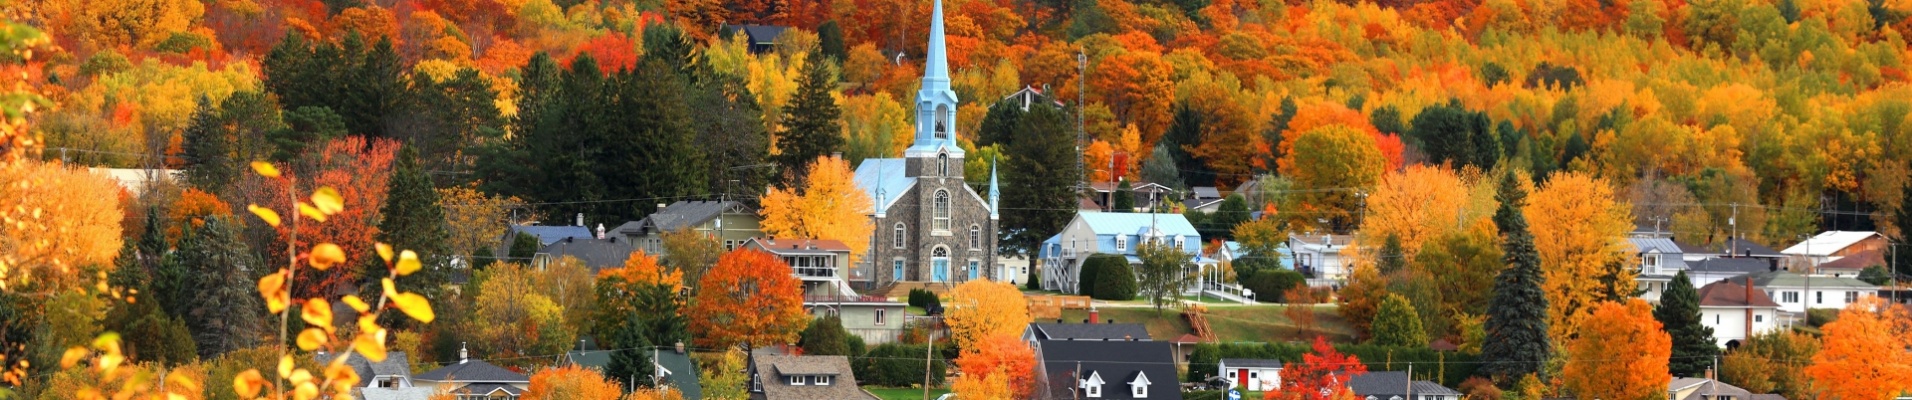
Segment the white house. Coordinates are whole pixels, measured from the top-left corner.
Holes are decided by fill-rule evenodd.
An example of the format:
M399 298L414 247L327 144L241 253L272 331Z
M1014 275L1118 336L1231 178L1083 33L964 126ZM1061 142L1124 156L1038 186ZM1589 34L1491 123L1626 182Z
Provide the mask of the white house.
M1327 235L1302 234L1290 236L1288 247L1293 254L1295 262L1295 270L1310 278L1336 280L1345 280L1351 274L1353 266L1352 260L1345 260L1341 253L1349 246L1355 245L1353 236L1343 235Z
M1763 292L1729 280L1709 284L1699 288L1701 323L1713 330L1717 344L1723 347L1738 345L1749 337L1781 329L1777 313L1779 306Z
M1651 302L1658 302L1660 296L1665 290L1667 285L1678 272L1687 269L1680 247L1669 238L1631 237L1626 240L1632 249L1630 255L1636 271L1636 281L1642 291L1641 298Z
M1756 288L1763 290L1770 298L1778 304L1781 311L1791 313L1803 313L1808 309L1841 309L1865 296L1876 296L1878 287L1851 277L1836 277L1820 275L1804 275L1781 271L1750 275Z
M1125 256L1131 265L1141 265L1136 249L1144 242L1168 243L1191 255L1195 264L1205 270L1220 265L1216 260L1201 256L1201 238L1191 223L1180 214L1079 212L1062 232L1045 241L1040 251L1042 261L1040 277L1043 289L1079 294L1078 280L1081 264L1094 254L1115 254ZM1192 291L1200 286L1199 282L1189 287Z
M1218 366L1221 374L1216 375L1226 377L1228 384L1228 389L1248 391L1266 391L1279 390L1281 383L1280 373L1282 369L1282 363L1277 360L1251 359L1231 359L1220 359Z

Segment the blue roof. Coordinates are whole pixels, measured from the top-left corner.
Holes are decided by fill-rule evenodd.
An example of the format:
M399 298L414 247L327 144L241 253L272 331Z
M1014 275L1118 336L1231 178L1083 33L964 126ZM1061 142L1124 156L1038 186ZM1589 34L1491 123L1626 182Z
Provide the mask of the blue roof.
M521 232L536 236L541 240L540 246L547 246L567 238L592 239L596 236L589 228L578 226L519 226L515 225L510 227L510 234Z
M856 170L854 180L859 189L863 189L875 205L874 212L882 213L915 183L915 179L907 176L905 158L870 158L863 161ZM883 198L879 199L879 189Z
M1182 214L1119 213L1085 212L1077 214L1097 235L1134 234L1140 233L1151 227L1164 235L1173 236L1199 237L1199 233Z

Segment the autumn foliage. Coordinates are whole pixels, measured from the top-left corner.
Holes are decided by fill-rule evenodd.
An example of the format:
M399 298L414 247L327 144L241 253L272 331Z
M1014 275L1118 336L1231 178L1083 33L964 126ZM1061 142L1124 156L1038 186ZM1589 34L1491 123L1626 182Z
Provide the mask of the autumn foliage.
M1358 357L1341 353L1328 343L1325 338L1317 336L1313 343L1311 352L1303 355L1301 362L1285 364L1282 373L1282 390L1264 392L1264 400L1324 400L1353 398L1352 393L1345 383L1348 377L1369 372L1367 367Z
M529 386L522 396L523 400L617 400L624 394L621 385L602 376L598 371L575 365L546 368L530 376Z
M1912 386L1912 360L1905 356L1907 347L1912 345L1912 317L1904 306L1892 307L1872 295L1843 309L1836 320L1821 327L1825 334L1822 347L1805 371L1829 397L1845 399L1878 399L1889 398Z
M968 348L980 344L990 337L1004 335L1014 336L1020 334L1032 320L1024 297L1019 288L1010 283L985 280L972 280L959 285L951 292L945 318L953 338L959 348Z
M1666 393L1669 374L1667 360L1671 353L1671 338L1652 315L1652 305L1641 299L1630 299L1624 302L1603 302L1594 306L1579 336L1567 346L1567 362L1561 374L1569 391L1582 398L1621 399L1643 400L1662 398Z
M868 250L872 223L865 215L872 209L872 199L855 185L853 172L845 159L826 156L817 158L802 181L804 185L800 193L796 188L771 190L763 199L761 230L768 236L783 238L810 238L842 241L851 250L853 258L859 258Z
M992 399L1028 399L1035 388L1036 355L1033 350L1015 334L1002 334L998 333L982 338L963 348L962 354L955 362L963 373L952 385L952 391L963 398Z
M689 310L690 328L699 347L718 348L744 343L756 346L793 343L799 331L807 325L808 317L803 308L801 288L790 267L775 256L758 250L742 249L727 253L718 259L717 264L699 281L697 295Z
M1620 240L1632 226L1629 209L1616 201L1611 187L1605 180L1580 173L1566 173L1552 177L1530 196L1524 212L1531 225L1535 249L1540 256L1543 275L1542 287L1548 296L1550 338L1569 338L1585 326L1583 322L1597 302L1629 297L1637 285L1633 278L1634 268L1617 262L1627 246Z
M120 223L123 214L118 211L117 188L111 180L77 168L51 163L32 163L0 165L0 220L10 225L0 229L0 288L10 291L36 287L42 289L73 289L95 278L80 273L83 266L111 265L121 246Z

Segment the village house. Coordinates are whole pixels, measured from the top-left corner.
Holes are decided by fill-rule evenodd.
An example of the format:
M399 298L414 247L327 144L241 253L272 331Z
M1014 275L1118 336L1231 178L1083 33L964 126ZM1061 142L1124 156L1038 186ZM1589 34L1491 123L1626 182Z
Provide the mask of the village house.
M1796 314L1801 321L1807 309L1842 309L1864 297L1877 295L1877 286L1849 277L1835 277L1819 275L1804 275L1783 271L1774 271L1733 279L1742 282L1748 278L1754 282L1754 286L1762 290L1779 305L1780 311Z
M1778 316L1779 305L1766 295L1764 291L1752 288L1729 280L1708 284L1698 289L1702 324L1712 329L1716 342L1723 347L1736 347L1750 337L1782 329Z
M1811 274L1816 273L1819 265L1869 251L1883 251L1888 245L1887 239L1877 232L1865 231L1825 231L1781 251L1788 257L1788 270Z
M684 230L696 232L718 240L726 251L735 249L748 239L764 237L760 226L762 218L755 209L736 201L679 201L668 205L659 204L657 211L638 221L627 222L611 230L614 234L622 236L648 254L668 257L662 243L662 234Z
M845 400L878 400L875 396L860 389L847 357L843 356L802 356L774 355L766 351L753 351L746 365L749 378L748 391L750 400L799 400L822 399Z
M1356 397L1366 400L1458 400L1461 395L1459 392L1430 381L1418 380L1411 380L1405 371L1377 371L1352 376L1348 381L1348 387Z
M1042 260L1040 279L1044 290L1080 293L1078 280L1082 263L1094 254L1112 254L1124 256L1131 265L1141 265L1141 260L1137 255L1138 247L1147 241L1169 244L1192 256L1193 263L1201 269L1216 268L1220 263L1216 260L1201 256L1201 236L1185 217L1178 214L1123 213L1078 212L1075 218L1058 234L1044 241L1039 253ZM1190 288L1197 291L1200 286L1199 282ZM1189 270L1193 274L1201 271Z
M1218 364L1219 373L1215 376L1224 376L1228 384L1227 389L1246 391L1269 391L1278 390L1281 385L1280 373L1284 364L1278 360L1252 359L1236 359L1230 358L1220 360Z
M1037 388L1036 396L1043 399L1159 399L1178 400L1182 398L1171 346L1166 342L1131 340L1093 341L1049 340L1040 342L1038 347Z
M1287 247L1293 254L1295 264L1293 269L1312 279L1344 282L1352 272L1353 263L1343 257L1342 253L1350 246L1355 245L1353 236L1304 233L1290 236Z
M470 359L468 349L460 348L458 362L414 376L416 382L434 388L437 392L450 394L459 400L477 400L518 399L529 386L529 377L477 359Z

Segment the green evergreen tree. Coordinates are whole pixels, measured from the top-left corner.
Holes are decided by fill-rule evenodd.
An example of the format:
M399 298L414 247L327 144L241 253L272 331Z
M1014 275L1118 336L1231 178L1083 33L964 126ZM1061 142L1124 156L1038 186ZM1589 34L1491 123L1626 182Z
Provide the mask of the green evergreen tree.
M391 245L396 253L408 250L416 253L423 268L396 282L400 290L420 294L436 302L441 300L442 287L447 283L452 255L443 211L431 177L419 163L418 153L407 146L401 150L387 184L387 196L379 211L381 216L376 237L379 242ZM390 275L385 262L376 256L362 257L361 280L368 285L375 285L381 279ZM408 324L409 319L399 318L393 313L390 323Z
M226 217L209 217L202 228L196 231L193 247L180 249L182 263L187 266L187 271L197 277L195 285L191 287L187 298L174 300L183 312L177 315L184 320L197 345L200 358L211 359L227 352L254 346L263 322L263 305L249 268L264 268L239 236L236 222Z
M1669 372L1676 377L1701 377L1712 367L1719 350L1712 328L1702 324L1699 295L1685 271L1680 271L1667 286L1654 310L1654 316L1672 338L1672 350L1669 362Z
M1540 286L1542 280L1539 257L1533 243L1533 238L1521 209L1525 202L1526 194L1514 172L1506 171L1501 178L1497 195L1500 205L1493 219L1503 234L1503 247L1508 266L1496 277L1485 323L1486 339L1482 347L1480 372L1503 381L1541 372L1551 353L1548 331L1547 299Z
M1388 234L1385 239L1380 254L1378 254L1377 266L1380 272L1384 275L1392 275L1405 269L1407 264L1405 252L1398 237L1393 234Z
M542 244L540 239L536 236L528 233L518 232L514 237L506 255L506 262L512 262L527 263L540 249Z
M848 340L849 334L843 326L839 317L835 316L827 316L812 320L809 326L804 330L800 332L799 344L805 355L816 355L820 356L835 355L851 356Z
M818 49L822 55L838 62L848 59L847 55L843 32L841 26L834 20L827 20L817 26Z
M646 331L644 324L645 316L634 311L625 317L624 322L611 337L607 348L612 350L609 363L605 368L604 374L610 378L619 382L626 388L648 386L648 378L654 373L654 366L650 356L655 344L645 335Z
M594 174L606 185L607 196L617 198L679 197L706 194L705 160L696 147L698 140L691 124L691 112L684 101L685 83L661 57L641 61L634 73L621 73L616 83L615 110L607 124L601 127L605 141L598 157ZM606 203L596 211L613 224L641 218L654 211L656 202Z
M1017 138L1004 149L1003 171L1016 171L1001 175L1001 203L1018 205L1001 211L1001 226L1020 229L1002 229L1001 253L1012 255L1032 254L1048 236L1061 230L1072 218L1079 203L1078 172L1075 136L1062 110L1052 107L1033 107L1017 121Z
M1095 290L1092 296L1097 299L1126 301L1135 299L1139 290L1139 284L1132 266L1124 260L1120 262L1105 264L1095 275Z
M1878 265L1873 265L1862 269L1857 279L1876 286L1885 286L1892 283L1892 277L1885 267Z
M221 118L209 99L203 96L199 100L188 125L181 135L183 158L186 164L182 174L189 185L210 193L223 193L226 186L237 179L239 169L230 155L235 144L232 137L223 129Z
M1191 186L1215 186L1215 173L1206 167L1206 163L1197 159L1185 149L1200 147L1205 123L1207 118L1194 108L1186 104L1177 104L1170 125L1161 140L1166 146L1173 158L1174 164L1179 167L1182 183Z
M841 131L841 112L831 94L837 81L828 62L821 55L811 54L802 77L799 81L797 92L786 109L785 129L778 135L777 146L782 152L777 159L787 175L799 181L807 174L809 166L817 157L829 155L840 148L843 141Z
M1262 132L1263 141L1270 144L1271 149L1265 157L1264 161L1269 171L1273 171L1282 155L1278 148L1283 139L1283 135L1292 120L1298 113L1298 107L1293 98L1285 95L1278 106L1278 111L1272 115L1267 126Z
M1161 185L1177 191L1186 189L1181 180L1180 172L1173 155L1169 151L1166 145L1157 145L1152 151L1149 157L1143 164L1141 173L1143 181Z
M1135 205L1135 193L1132 186L1127 180L1121 180L1117 187L1113 196L1112 211L1122 213L1133 212Z
M1428 338L1415 307L1404 297L1398 294L1389 294L1381 303L1371 324L1372 344L1384 346L1420 347L1428 345Z
M1233 229L1238 225L1251 220L1253 211L1249 208L1246 197L1239 193L1235 193L1225 198L1205 224L1198 226L1204 238L1222 238L1233 239Z
M977 125L975 146L984 147L997 144L1008 146L1012 144L1017 133L1016 129L1022 116L1027 113L1022 109L1022 103L1018 101L998 101L990 106L982 121ZM1036 102L1051 101L1046 96Z

